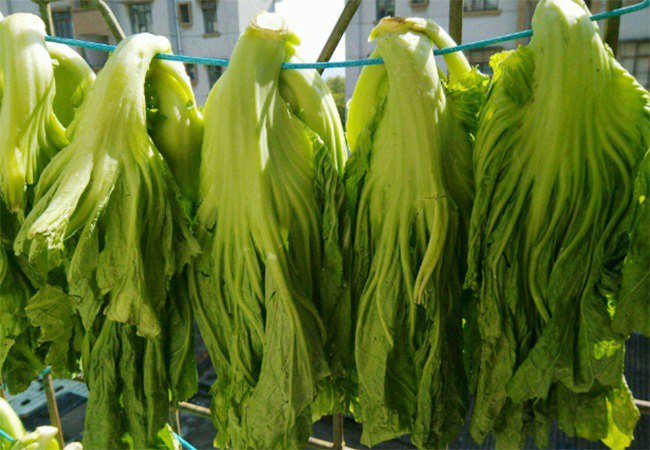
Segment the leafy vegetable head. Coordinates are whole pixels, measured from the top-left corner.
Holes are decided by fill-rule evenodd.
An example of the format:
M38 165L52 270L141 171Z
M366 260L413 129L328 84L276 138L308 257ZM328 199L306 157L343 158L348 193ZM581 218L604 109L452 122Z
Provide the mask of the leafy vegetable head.
M0 196L11 212L22 218L27 207L26 189L30 185L35 184L41 171L56 152L67 143L64 129L54 113L53 106L55 95L55 80L51 59L44 41L46 27L36 15L17 13L0 20L0 61L3 89L0 113Z
M72 122L75 114L75 109L79 107L88 91L92 85L96 77L94 73L83 58L74 50L66 45L55 43L47 42L46 46L52 60L56 89L53 105L54 112L63 126L66 127Z
M359 409L354 412L364 424L363 444L371 445L407 433L418 447L443 447L453 438L464 422L466 389L463 375L460 306L464 268L464 217L468 216L472 198L471 153L472 129L485 89L485 77L470 67L461 53L449 57L450 80L441 80L433 55L434 45L443 47L455 44L436 24L420 19L382 19L370 35L378 44L372 56L384 58L384 66L370 66L363 69L350 104L347 132L353 153L346 170L346 186L355 226L353 246L353 295L359 306L356 336L356 360L359 377Z
M200 185L201 202L198 212L203 253L198 260L195 273L201 297L195 304L197 320L220 377L214 385L213 415L218 428L217 445L238 448L298 448L307 444L312 416L333 410L333 403L345 403L347 394L335 394L311 408L329 372L323 354L323 345L339 367L350 367L340 362L350 351L351 311L344 279L340 240L346 234L338 220L345 205L339 172L346 156L342 131L331 96L321 79L313 72L290 74L281 73L281 64L293 57L298 40L280 17L263 12L254 19L238 41L228 67L211 92L205 110L206 125L202 153ZM327 342L319 309L334 328L338 319L344 342L338 336ZM336 379L346 377L337 368Z
M203 118L197 107L191 83L183 65L169 61L157 59L153 61L148 72L145 92L147 97L148 119L150 135L154 143L167 162L183 194L193 201L197 201L198 189L198 177L203 131Z
M560 421L562 427L592 440L606 438L613 422L592 420L593 416L607 417L606 399L616 388L621 392L624 341L612 332L609 299L619 286L633 203L633 178L648 146L649 94L620 66L602 40L582 0L542 0L535 11L530 45L494 58L495 76L481 117L474 160L477 193L472 218L468 275L466 282L480 297L478 323L482 345L477 393L471 429L473 436L480 442L491 429L506 447L521 446L526 433L536 429L543 447L548 424L555 414L573 419ZM633 417L635 408L629 399L618 402L620 416ZM571 415L587 397L591 408L589 413Z
M171 276L180 270L197 248L188 228L188 218L182 207L178 188L165 162L148 135L146 122L145 79L149 64L156 54L170 51L169 43L165 38L144 34L126 38L116 49L87 95L69 128L70 144L52 160L43 174L36 190L35 206L17 236L15 250L29 256L30 261L45 272L66 260L70 294L81 296L80 310L86 327L91 326L97 313L102 309L104 294L109 300L104 312L109 319L135 325L142 336L155 337L160 331L159 312L165 300ZM75 244L65 252L67 243Z

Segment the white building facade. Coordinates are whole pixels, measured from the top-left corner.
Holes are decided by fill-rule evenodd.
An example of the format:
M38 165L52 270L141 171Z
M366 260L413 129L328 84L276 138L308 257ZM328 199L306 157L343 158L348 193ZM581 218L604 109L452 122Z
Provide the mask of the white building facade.
M449 30L449 0L363 0L346 33L346 59L360 59L367 58L376 46L367 41L370 32L380 18L385 16L412 17L423 17L434 21ZM462 43L471 42L512 33L530 28L530 23L537 1L533 0L465 0L462 36ZM650 8L623 16L621 20L618 60L647 88L649 84L650 38ZM526 41L521 40L501 43L497 46L465 52L472 65L478 65L482 71L489 72L489 58L493 53L514 48ZM348 99L352 94L360 72L360 67L346 68L346 95ZM592 13L605 11L605 0L588 0ZM642 0L623 1L624 6L637 3ZM600 22L602 31L605 23ZM442 58L438 60L443 65Z
M229 58L238 38L253 17L261 10L273 11L275 0L108 0L107 2L127 35L139 32L148 32L169 37L174 53L196 56L219 58ZM55 33L60 36L105 43L115 43L114 39L99 13L86 7L83 0L59 0L51 3ZM223 71L223 67L209 66L186 65L199 104L204 104L211 87ZM0 0L0 11L5 15L17 12L30 12L38 15L38 7L31 0ZM100 69L107 57L107 53L80 48L80 52L94 69Z

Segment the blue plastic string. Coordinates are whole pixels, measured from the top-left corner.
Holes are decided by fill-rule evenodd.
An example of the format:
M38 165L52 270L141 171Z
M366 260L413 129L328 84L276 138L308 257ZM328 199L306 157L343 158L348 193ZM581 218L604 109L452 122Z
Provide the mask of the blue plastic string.
M13 437L4 431L5 430L0 429L0 437L1 437L7 440L12 443L16 441Z
M532 36L533 30L526 30L497 37L459 45L454 47L439 49L434 50L434 55L442 55L460 51L476 49L508 41L525 38ZM283 63L282 69L319 69L353 67L382 64L383 60L379 58L351 60L333 62L291 63ZM187 63L216 66L228 66L229 61L225 59L199 57L169 54L158 54L155 58ZM45 36L46 41L61 43L73 46L108 52L114 51L116 46L112 45L54 36ZM596 21L620 16L645 9L650 6L650 0L645 0L636 4L597 14L591 16L591 21Z
M197 448L195 447L183 438L178 434L177 433L172 431L173 434L176 438L182 445L186 450L197 450Z

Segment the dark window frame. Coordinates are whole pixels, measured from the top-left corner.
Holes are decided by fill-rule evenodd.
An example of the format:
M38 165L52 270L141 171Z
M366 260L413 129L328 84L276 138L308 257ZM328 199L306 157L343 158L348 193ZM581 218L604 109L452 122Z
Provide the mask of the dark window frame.
M203 22L204 34L209 35L218 34L218 10L219 4L218 0L202 0L200 2L203 18Z
M72 14L70 9L64 9L62 10L56 10L52 11L52 19L54 27L54 31L56 36L68 38L74 38L74 28L72 20Z
M499 11L499 4L498 0L465 0L463 6L464 12L472 12L495 11Z
M376 21L378 21L385 17L395 17L395 0L376 0Z
M136 2L128 4L129 17L132 33L153 32L153 13L152 2ZM144 18L144 24L139 22Z
M211 89L214 85L223 74L223 67L221 66L205 66L206 68L207 76L210 87Z
M177 3L178 12L177 10L179 24L184 27L191 27L193 23L192 2L186 1ZM187 8L187 20L184 19L183 8Z

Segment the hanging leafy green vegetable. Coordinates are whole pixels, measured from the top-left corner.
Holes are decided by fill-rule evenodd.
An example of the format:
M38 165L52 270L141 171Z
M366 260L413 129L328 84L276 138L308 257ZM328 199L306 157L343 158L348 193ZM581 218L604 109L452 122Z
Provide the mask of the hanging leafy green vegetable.
M0 107L2 103L3 89L4 84L3 77L2 63L0 62ZM0 44L0 61L3 61L2 60L2 48ZM0 12L0 22L4 19L4 15Z
M634 193L634 210L630 235L630 246L624 264L622 286L618 295L613 325L614 330L625 335L635 331L650 336L650 200L650 152L647 152L644 158L637 176Z
M150 134L155 144L167 162L184 195L192 201L197 201L198 185L198 178L203 132L203 118L197 107L190 80L183 65L164 60L154 60L151 65L147 77L146 92Z
M85 331L82 360L90 391L83 444L90 448L143 448L162 444L159 432L166 423L169 403L192 395L196 387L196 371L192 356L192 318L188 301L169 291L172 276L179 273L199 249L189 229L189 218L179 189L167 165L147 132L145 85L149 65L156 54L171 51L168 39L147 34L125 38L111 56L78 110L68 130L70 144L54 157L41 176L36 191L34 208L19 231L15 245L16 251L25 255L43 273L63 265L66 270L69 293L80 300L74 305L59 299L60 307L79 312ZM53 333L49 326L63 310L51 311L52 294L30 300L27 312L33 322L41 327L41 340L51 342L51 359L63 356L58 350L75 336ZM178 67L167 66L169 70L178 71Z
M35 184L40 173L53 155L67 143L64 129L54 113L55 81L51 59L44 41L46 27L36 15L17 13L0 20L0 63L3 80L2 106L0 110L0 197L6 204L9 210L22 218L28 205L25 193L27 186Z
M467 396L462 361L461 296L464 271L466 228L473 196L471 156L473 136L479 108L485 96L487 78L469 66L462 53L451 53L446 59L450 72L450 80L441 80L433 55L434 46L445 47L456 45L435 23L420 19L387 18L382 20L370 34L378 45L372 57L383 57L384 66L368 66L363 69L350 104L347 134L353 153L346 170L346 186L354 214L353 265L353 293L358 305L356 336L356 361L359 379L359 407L354 414L363 424L362 443L372 445L406 433L419 448L441 448L453 439L464 423Z
M195 275L200 296L194 295L197 320L218 375L213 391L213 416L218 429L216 446L238 448L304 448L310 434L312 417L342 407L349 395L345 390L345 371L349 369L351 315L341 247L346 237L343 190L340 175L346 152L341 127L333 101L322 80L314 72L282 74L281 64L292 59L297 38L277 15L262 13L255 17L237 43L227 70L211 91L205 110L205 126L200 183L201 202L198 213L203 254L197 260ZM334 381L326 380L329 372L322 348L333 361ZM327 396L311 407L320 390ZM332 329L325 331L318 309Z
M353 314L349 283L349 249L351 226L345 198L344 186L341 181L348 154L341 120L333 97L327 85L315 70L282 70L280 74L279 91L281 96L288 104L292 113L309 127L322 140L323 148L316 144L313 158L314 172L314 189L319 210L322 248L319 274L316 278L318 288L314 300L326 330L326 340L324 344L325 356L331 372L330 379L324 384L312 409L314 420L323 415L347 412L356 392L354 369L353 344ZM297 63L303 61L295 54L290 56L289 62Z
M159 52L168 51L168 42L163 38L144 35L125 40L104 68L70 127L71 142L46 168L37 187L35 206L16 238L15 251L29 255L30 261L45 271L62 264L67 242L77 244L71 250L68 278L70 292L83 298L80 308L85 327L90 327L103 304L103 295L109 296L104 313L109 319L135 325L140 336L155 337L161 331L157 312L165 302L169 280L198 249L188 229L188 219L180 203L180 193L165 162L147 134L144 83L148 62Z
M650 106L648 93L619 65L603 42L582 0L541 0L531 21L534 34L529 45L494 57L495 76L480 121L475 154L476 199L472 215L467 283L479 295L478 320L481 348L475 365L479 366L471 431L479 443L490 430L496 434L498 445L510 448L522 447L526 433L533 433L542 447L546 446L548 425L554 417L568 434L603 441L614 448L629 445L638 414L622 376L624 341L612 330L610 302L619 285L633 209L633 178L647 148Z
M55 43L47 42L46 46L52 60L55 81L56 91L53 102L53 108L54 112L61 123L65 127L69 126L73 119L75 114L75 110L82 102L84 97L94 82L96 77L94 73L83 58L74 50L66 45Z
M0 116L0 246L0 269L3 286L0 303L3 318L0 327L0 366L4 378L14 394L26 388L45 363L52 364L56 374L62 376L69 375L76 367L79 345L68 348L59 340L58 345L50 345L48 336L40 344L37 339L40 333L28 319L25 309L31 296L40 288L45 288L38 295L42 301L48 293L57 292L53 299L72 299L47 284L48 279L38 276L25 258L13 256L11 249L23 215L31 208L32 190L30 185L35 184L41 171L52 155L67 142L62 124L67 125L74 115L74 98L81 98L94 81L94 73L79 55L68 47L60 44L45 44L45 26L37 16L18 13L0 21L0 81L3 86ZM71 339L79 339L80 334L73 333L74 326L63 330L56 321L55 330L46 326L50 336L59 332L68 333ZM59 278L60 284L65 286L65 279Z

